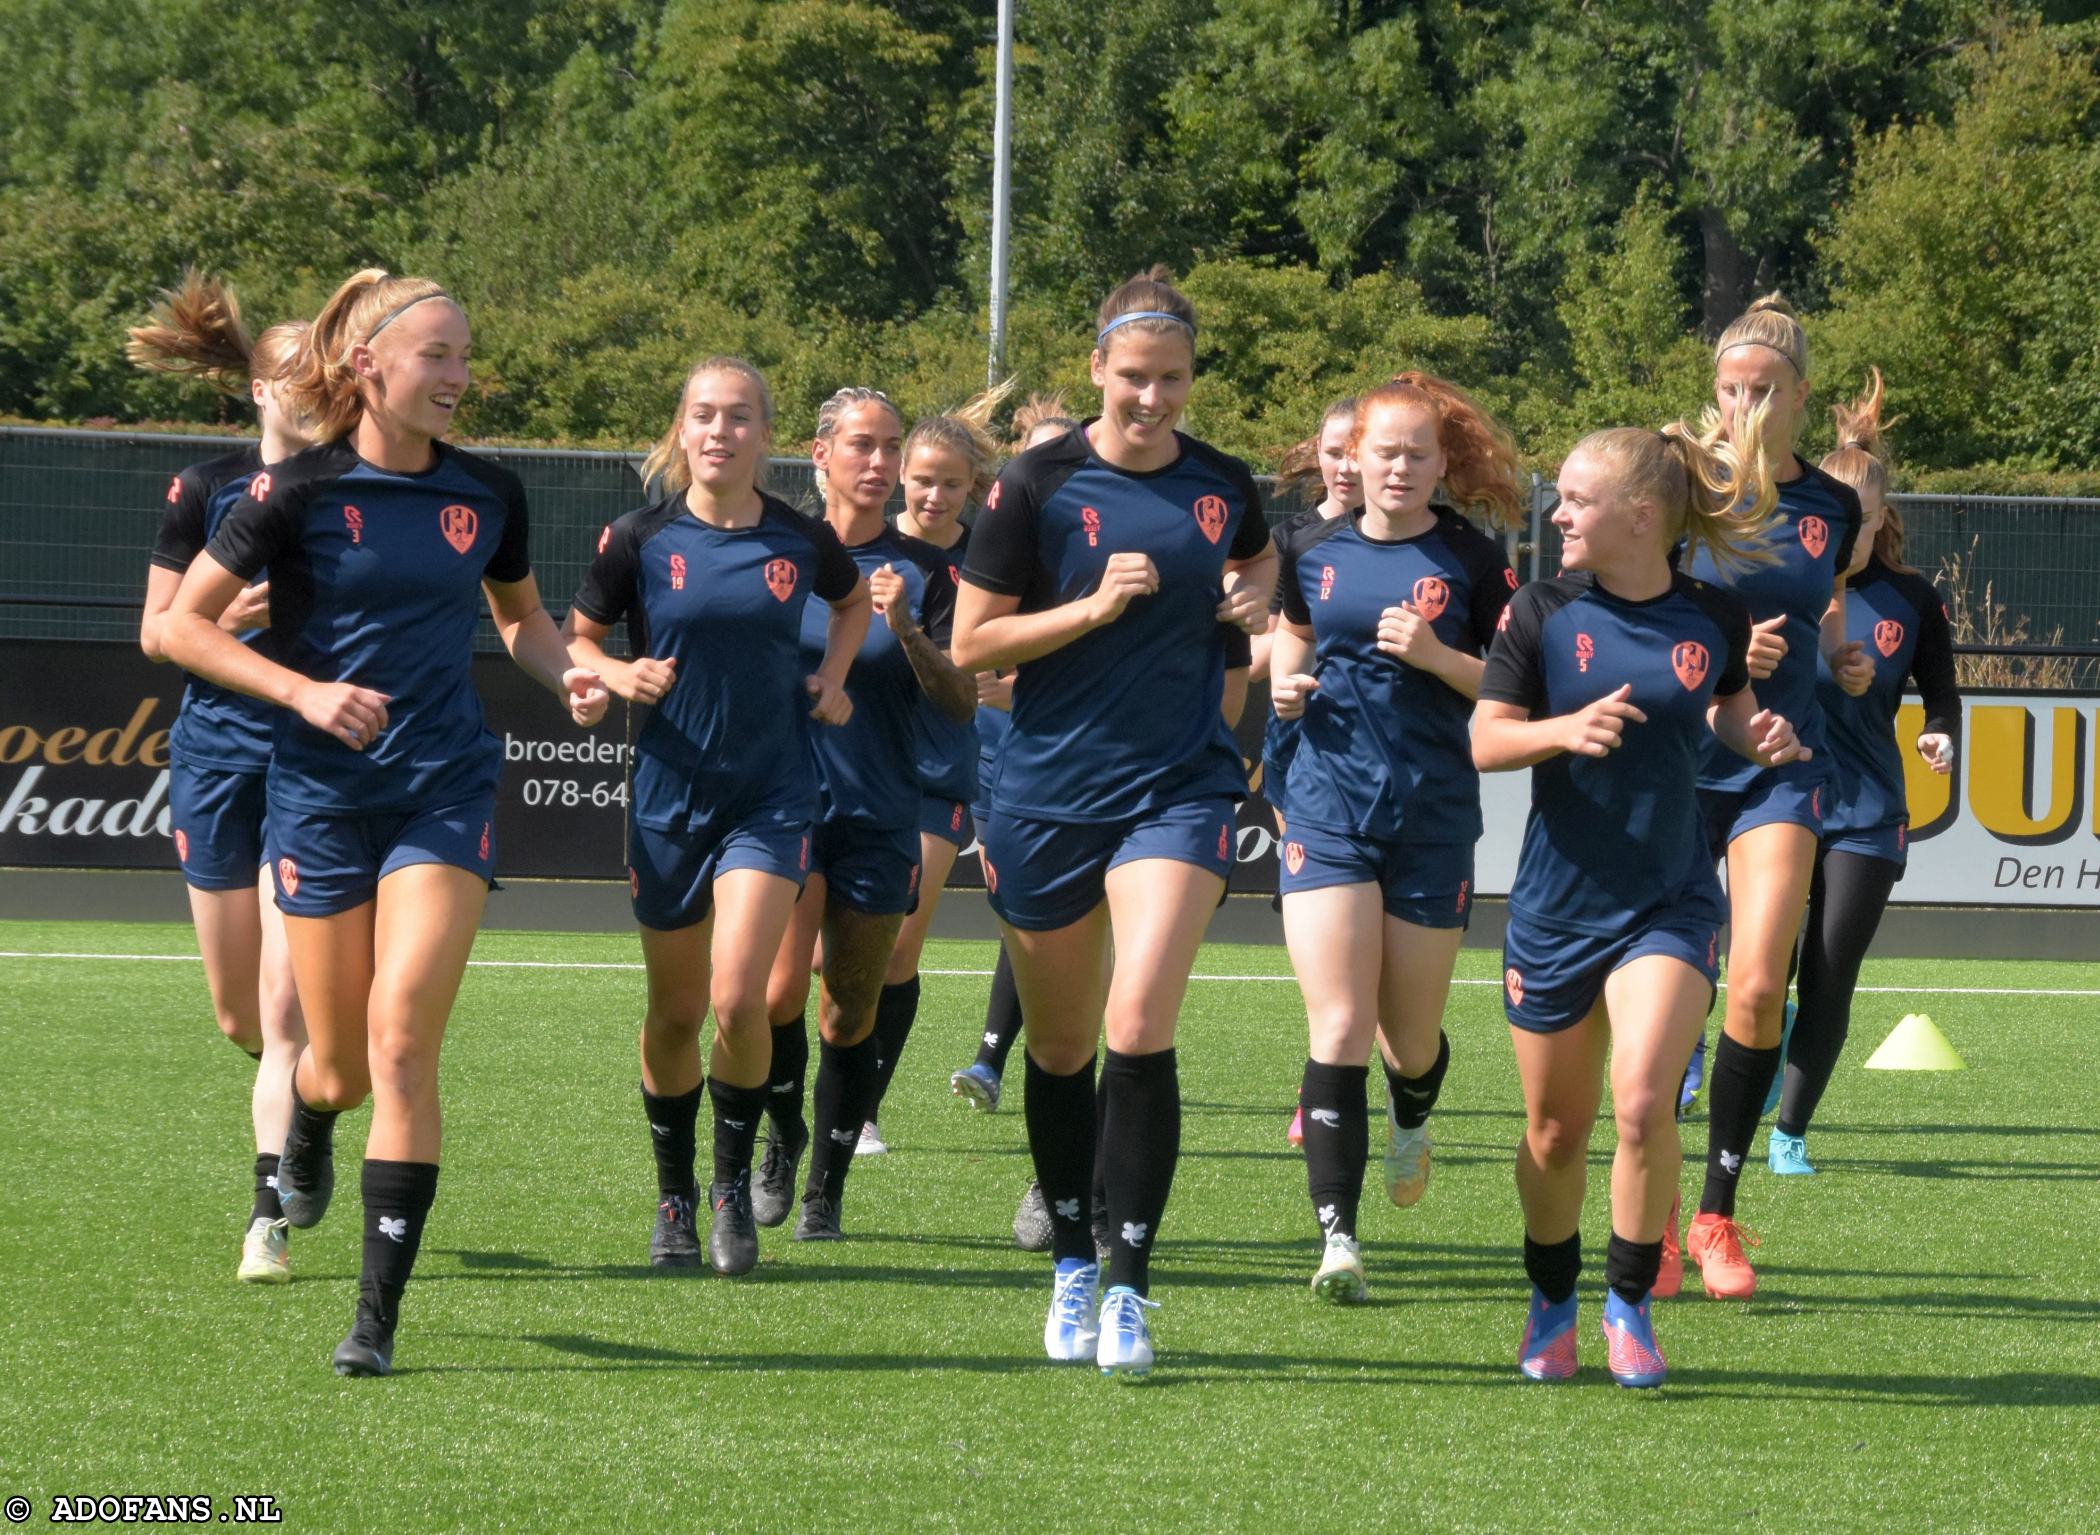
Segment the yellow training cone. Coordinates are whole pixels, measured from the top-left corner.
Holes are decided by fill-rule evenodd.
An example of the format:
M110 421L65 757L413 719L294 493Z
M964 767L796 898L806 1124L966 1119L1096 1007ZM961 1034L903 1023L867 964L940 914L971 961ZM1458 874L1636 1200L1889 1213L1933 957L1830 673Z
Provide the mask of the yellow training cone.
M1911 1014L1903 1017L1893 1031L1866 1062L1867 1069L1896 1070L1955 1071L1967 1070L1966 1064L1926 1014Z

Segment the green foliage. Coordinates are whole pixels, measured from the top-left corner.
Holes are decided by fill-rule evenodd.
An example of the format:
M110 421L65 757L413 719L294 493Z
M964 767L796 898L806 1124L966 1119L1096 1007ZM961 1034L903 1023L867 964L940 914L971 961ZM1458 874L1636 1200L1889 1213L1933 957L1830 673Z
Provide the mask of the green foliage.
M1586 429L1695 413L1708 397L1704 343L1755 292L1782 285L1811 315L1825 389L1849 388L1871 362L1889 374L1906 470L1984 462L2052 471L2100 460L2100 240L2095 27L2041 0L1496 0L1130 0L1116 7L1032 0L1018 9L1009 363L1029 388L1065 387L1084 403L1090 315L1102 292L1157 260L1182 272L1206 319L1191 427L1260 462L1304 434L1327 398L1409 365L1444 369L1497 407L1542 468ZM190 263L231 278L257 321L310 311L348 271L366 263L436 275L464 300L476 326L480 384L462 427L491 437L640 442L660 431L686 365L707 351L743 351L774 379L783 445L807 436L816 404L843 381L879 383L911 410L954 405L983 384L992 102L990 0L555 0L531 7L296 0L265 9L177 0L18 0L0 11L12 87L0 100L0 411L44 419L238 419L238 408L124 364L122 330Z

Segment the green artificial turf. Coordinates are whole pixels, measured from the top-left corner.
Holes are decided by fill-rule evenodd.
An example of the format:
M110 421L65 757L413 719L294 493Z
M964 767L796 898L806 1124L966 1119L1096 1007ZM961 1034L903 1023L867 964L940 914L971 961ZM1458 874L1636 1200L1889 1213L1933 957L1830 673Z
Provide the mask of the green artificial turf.
M980 1117L949 1096L947 1074L972 1057L992 947L933 944L919 1022L881 1121L894 1153L856 1165L839 1244L799 1246L770 1231L751 1278L655 1277L645 1263L655 1193L634 1060L642 981L631 936L483 935L445 1046L445 1171L388 1381L339 1381L327 1364L353 1307L360 1112L338 1129L347 1205L292 1241L295 1283L271 1290L233 1282L249 1191L248 1063L217 1037L196 963L0 957L0 1495L32 1496L40 1525L55 1494L275 1494L289 1530L1031 1530L2090 1530L2100 1469L2100 1096L2092 1086L2100 965L1872 961L1863 983L1952 991L1861 995L1851 1044L1810 1139L1820 1178L1771 1179L1758 1142L1739 1213L1763 1235L1760 1294L1746 1306L1686 1297L1656 1310L1673 1377L1656 1393L1613 1388L1598 1335L1610 1116L1594 1149L1579 1380L1529 1386L1512 1364L1525 1301L1511 1163L1521 1113L1492 952L1466 952L1449 1020L1454 1049L1428 1198L1409 1213L1385 1205L1373 1167L1363 1224L1371 1303L1344 1312L1308 1298L1317 1234L1284 1129L1305 1049L1302 1008L1289 980L1197 980L1180 1033L1185 1151L1154 1270L1159 1371L1140 1386L1041 1359L1048 1262L1012 1249L1008 1223L1028 1177L1016 1061L1004 1111ZM194 940L179 926L0 923L0 950L189 956ZM1973 1068L1957 1075L1863 1071L1866 1054L1909 1011L1929 1012ZM1286 977L1280 948L1206 949L1200 974ZM1986 995L2011 986L2085 991L2083 996Z

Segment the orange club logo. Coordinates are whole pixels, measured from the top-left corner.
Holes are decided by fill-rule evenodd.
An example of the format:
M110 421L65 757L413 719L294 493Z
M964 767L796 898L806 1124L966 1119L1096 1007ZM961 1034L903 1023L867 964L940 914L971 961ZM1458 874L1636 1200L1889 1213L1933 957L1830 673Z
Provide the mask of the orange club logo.
M1695 641L1683 641L1674 646L1671 655L1672 668L1681 684L1688 691L1696 691L1708 674L1711 659L1706 647Z
M1326 601L1330 599L1336 582L1336 569L1330 564L1322 565L1319 592L1319 600Z
M1504 579L1509 590L1513 592L1518 589L1519 583L1517 575L1513 568L1505 566L1503 572Z
M1455 911L1460 914L1465 913L1470 892L1470 879L1462 879L1458 890Z
M1098 547L1101 524L1100 514L1097 509L1090 506L1082 508L1081 514L1082 527L1087 539L1087 543L1090 548Z
M1884 658L1892 657L1901 645L1905 636L1905 628L1898 620L1885 619L1876 623L1873 632L1873 637L1876 648Z
M998 887L998 874L995 866L988 856L980 854L988 892L996 894Z
M1296 840L1286 842L1284 850L1284 859L1287 870L1294 876L1301 871L1305 861L1305 850L1303 844Z
M628 872L629 876L631 899L639 899L639 876L637 871L633 866L629 866Z
M361 510L351 504L344 507L344 517L345 527L353 546L361 546L364 524Z
M596 546L597 552L601 554L605 552L609 544L613 529L611 524L607 524L602 531Z
M960 833L965 813L965 806L959 802L952 807L950 822L950 831Z
M491 833L491 823L485 821L479 841L479 859L486 863L490 857Z
M1224 531L1228 513L1227 504L1223 498L1215 495L1207 495L1197 499L1192 509L1198 524L1208 540L1213 544L1218 543Z
M800 871L806 874L809 867L811 839L807 833L801 837L800 845L799 864Z
M1511 609L1505 606L1498 617L1496 628L1498 633L1508 630L1511 619Z
M272 475L265 471L256 475L250 483L248 490L249 498L258 502L266 500L271 491L273 483Z
M188 855L188 839L185 831L177 827L174 831L174 839L179 861L186 863Z
M911 869L908 884L907 893L908 897L915 899L919 889L921 873L921 865L915 862Z
M767 562L763 570L763 577L767 587L777 601L786 602L794 592L799 571L793 562L784 558L776 558Z
M1801 543L1812 558L1820 558L1828 546L1829 538L1829 525L1821 517L1810 515L1802 518L1798 526L1798 531Z
M176 504L181 498L181 481L179 475L172 478L166 497L167 503Z
M1002 482L995 481L985 500L985 508L989 510L996 509L1000 501Z
M1515 1006L1522 1006L1524 991L1524 980L1519 970L1512 966L1505 969L1504 984L1506 993L1511 1004Z
M686 563L682 554L671 554L669 564L672 591L680 591L684 590L686 575Z
M1230 861L1232 854L1231 831L1230 823L1221 823L1218 839L1218 858L1222 861Z
M1578 632L1575 639L1575 653L1578 663L1578 672L1586 673L1595 654L1594 640L1587 632Z
M1415 581L1412 592L1412 598L1415 608L1424 619L1433 622L1444 613L1449 602L1450 592L1448 585L1442 578L1435 576L1425 576Z
M296 897L299 885L299 872L295 861L288 856L279 858L277 869L279 886L286 897Z
M440 529L447 542L461 555L467 554L474 543L478 529L478 516L473 509L464 505L455 504L444 507L440 513Z

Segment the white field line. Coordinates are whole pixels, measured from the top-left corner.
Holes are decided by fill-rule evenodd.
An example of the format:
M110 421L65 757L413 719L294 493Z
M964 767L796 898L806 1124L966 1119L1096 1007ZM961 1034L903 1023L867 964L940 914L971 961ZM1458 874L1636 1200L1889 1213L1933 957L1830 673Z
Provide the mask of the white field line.
M1897 986L1858 986L1859 994L2100 998L2099 989ZM199 956L58 951L0 951L0 960L55 960L199 963ZM642 971L640 962L565 962L509 960L471 960L468 968L505 970ZM1197 972L1190 976L1192 982L1248 983L1259 982L1296 984L1291 974ZM931 976L989 978L994 972L988 969L924 967L920 973ZM1455 978L1453 986L1500 987L1501 981L1488 978Z

